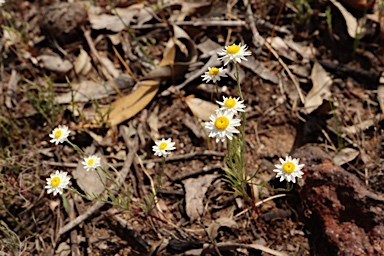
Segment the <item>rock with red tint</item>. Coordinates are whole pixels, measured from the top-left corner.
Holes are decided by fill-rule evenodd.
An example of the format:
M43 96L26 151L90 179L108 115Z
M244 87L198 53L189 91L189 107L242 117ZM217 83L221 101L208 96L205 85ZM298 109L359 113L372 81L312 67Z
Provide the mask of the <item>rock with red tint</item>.
M299 191L303 205L309 213L306 223L311 233L313 255L384 255L384 195L370 191L356 176L348 172L339 166L334 165L330 156L320 149L312 146L305 146L297 151L292 157L301 159L300 163L305 163L304 171L306 172L304 176L305 184Z
M356 10L358 10L362 12L366 12L368 10L372 9L375 3L375 0L341 0L342 3Z

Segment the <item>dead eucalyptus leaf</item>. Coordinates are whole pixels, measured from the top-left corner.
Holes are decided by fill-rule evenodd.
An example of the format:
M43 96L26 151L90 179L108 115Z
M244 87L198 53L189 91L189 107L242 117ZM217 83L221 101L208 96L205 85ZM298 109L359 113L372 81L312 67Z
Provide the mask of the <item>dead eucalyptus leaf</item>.
M381 111L384 115L384 85L379 85L377 91L377 97L381 110Z
M119 16L115 15L102 14L98 15L93 14L89 10L88 14L89 20L92 28L96 30L100 30L104 29L109 30L115 32L119 32L123 30L127 26L129 26L134 17L137 15L144 6L143 4L135 4L125 8L117 8L115 9Z
M248 61L241 62L242 66L243 66L249 69L262 78L262 79L267 80L275 84L278 84L279 80L279 78L272 72L268 69L260 62L253 57L251 56L247 57L247 59Z
M295 60L296 57L297 59L295 52L291 51L285 41L281 37L275 36L273 37L268 37L266 40L267 42L271 44L271 45L278 53L281 56L291 60Z
M207 229L207 233L211 240L214 240L217 236L218 234L218 230L221 228L219 227L226 227L231 228L236 227L238 226L236 222L232 219L226 217L222 217L215 220L211 223Z
M215 112L218 108L218 105L214 104L211 102L203 100L204 99L195 98L194 95L190 95L184 99L190 109L194 115L195 116L204 121L209 121L210 119L209 118L211 114L215 114Z
M330 0L333 4L334 6L338 8L342 15L346 23L347 27L347 31L350 37L355 38L358 34L360 39L364 36L364 28L354 16L339 2L335 0ZM364 22L364 19L360 19L360 22Z
M208 188L212 183L219 175L215 175L211 174L212 175L206 175L196 178L190 178L183 181L185 189L186 208L186 212L191 222L197 219L204 214L204 207L203 200L206 192Z
M367 117L366 117L367 119L362 121L359 123L355 125L344 127L341 128L343 132L344 133L351 134L355 134L362 131L366 130L371 127L375 125L377 122L382 120L383 118L381 114L376 114L378 115Z
M159 88L160 82L155 80L144 80L146 81L141 81L137 83L138 86L136 90L130 94L120 98L111 104L112 110L109 115L109 121L112 126L116 125L132 117L141 111L153 98L156 94ZM107 109L103 111L108 111Z
M169 65L173 65L175 60L176 52L176 46L174 40L172 40L170 39L167 43L166 48L165 48L163 57L159 64L160 67Z
M328 99L331 96L330 87L332 84L332 79L322 66L317 62L315 62L311 74L311 78L313 85L312 89L308 93L306 97L304 106L307 114L311 113L315 110L322 104L324 99Z
M71 62L67 60L62 59L60 56L44 55L41 55L36 58L41 62L41 63L45 69L56 72L61 73L66 73L73 68L73 66Z
M344 148L333 157L333 159L332 159L335 164L340 166L353 160L359 155L359 151L351 148Z
M103 82L105 81L98 82L91 80L85 80L78 83L71 83L71 91L66 93L61 94L55 97L55 102L60 104L74 102L87 102L93 99L100 99L106 97L110 95L116 94L116 91L112 85L108 82ZM129 76L125 74L122 74L114 80L114 83L120 90L128 88L133 86L134 80Z
M71 251L71 248L69 244L65 242L61 242L63 243L60 243L55 252L55 255L60 256L66 256L70 255Z
M77 75L78 74L84 75L88 74L92 67L91 59L87 52L83 49L80 49L80 54L79 54L74 62L74 69Z
M112 125L116 125L132 117L142 110L153 98L156 94L162 81L172 78L174 74L180 75L187 69L190 63L194 63L197 58L197 52L195 44L189 37L187 33L178 26L173 25L175 38L171 38L168 42L164 54L163 58L156 69L148 73L143 79L145 81L138 82L136 87L138 87L134 92L119 99L112 103L112 110L109 116L109 121ZM186 56L177 53L175 39L182 40L183 45L186 47L188 55ZM103 111L106 113L107 109Z

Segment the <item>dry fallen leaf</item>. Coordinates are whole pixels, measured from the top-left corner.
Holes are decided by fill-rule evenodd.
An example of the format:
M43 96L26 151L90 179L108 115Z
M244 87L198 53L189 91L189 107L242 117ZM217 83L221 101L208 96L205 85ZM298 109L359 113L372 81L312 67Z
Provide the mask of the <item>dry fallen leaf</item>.
M204 207L203 200L206 192L208 188L212 183L219 175L215 175L211 174L212 175L205 175L198 178L190 178L183 181L185 189L186 212L191 222L198 219L203 215L204 211Z
M123 30L127 26L129 26L134 17L139 14L140 10L144 7L144 4L135 4L125 8L115 8L115 9L119 16L115 15L101 14L97 15L90 10L88 14L89 19L92 29L96 30L100 30L104 29L109 30L115 32L119 32Z
M379 85L377 91L377 95L378 93L377 97L381 110L381 111L384 115L384 85Z
M197 58L197 52L195 44L189 37L187 33L178 26L173 26L175 38L170 38L166 47L163 58L157 68L148 73L142 81L137 83L137 88L134 92L119 99L112 103L112 110L109 115L109 121L112 126L116 125L132 117L141 111L155 96L159 88L161 82L166 79L170 79L174 74L179 74L185 71L189 64L195 62ZM180 57L182 60L176 59L176 43L178 40L180 48L185 46L184 53L189 55ZM104 112L110 111L109 109L105 109Z
M211 114L215 114L215 112L218 108L218 105L211 102L207 101L197 98L194 97L194 95L189 95L189 96L185 98L185 101L192 112L195 116L204 121L209 121L210 119L209 118Z
M56 250L55 255L58 256L66 256L70 255L71 251L71 249L70 245L67 244L69 243L63 242L59 244Z
M322 66L317 62L315 62L311 74L311 78L313 86L312 88L308 93L306 97L304 106L307 114L311 113L315 110L322 104L324 99L327 100L331 96L330 87L332 84L332 79Z
M60 104L74 102L87 102L93 99L100 99L116 93L116 91L112 85L108 82L98 82L91 80L85 80L78 83L71 83L71 91L66 93L61 94L55 97L55 101ZM114 80L115 85L120 89L124 89L127 88L132 87L134 83L133 79L129 75L122 74Z
M91 59L87 52L83 49L80 49L80 53L77 57L73 64L74 65L74 69L77 75L78 74L84 75L88 74L92 67Z
M333 161L335 164L340 166L353 160L359 155L359 151L351 148L344 148L333 157Z
M226 227L230 228L237 227L237 223L232 219L226 217L222 217L215 220L211 223L207 229L207 233L209 237L211 240L215 240L218 234L218 231L220 227Z
M248 68L263 79L271 82L275 84L278 84L279 80L279 78L271 71L267 68L260 62L253 57L251 56L250 56L246 58L249 61L245 61L241 62L242 66Z
M265 40L269 43L270 43L274 50L275 49L278 53L279 55L291 60L295 60L297 58L295 52L291 51L285 41L281 37L275 36L273 37L269 37Z
M353 38L355 38L358 34L360 39L364 37L364 26L361 26L363 25L358 23L360 22L364 22L365 19L362 19L358 20L339 2L335 0L330 0L334 5L334 6L338 8L342 15L346 23L347 27L347 31L349 35Z
M141 111L153 98L156 94L159 88L160 82L155 80L148 80L142 81L137 83L138 87L134 92L119 99L115 101L111 104L112 110L109 115L109 121L112 126L114 126L132 117ZM108 112L108 109L103 110Z
M45 55L41 55L36 58L41 62L41 63L45 69L56 72L61 73L66 73L73 68L73 66L71 62L67 60L62 59L60 56Z

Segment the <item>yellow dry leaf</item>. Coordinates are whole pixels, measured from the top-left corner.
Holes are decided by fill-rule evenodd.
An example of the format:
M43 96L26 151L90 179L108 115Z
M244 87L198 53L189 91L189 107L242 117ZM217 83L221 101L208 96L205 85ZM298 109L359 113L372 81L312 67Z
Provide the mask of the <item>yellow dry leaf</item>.
M139 85L137 89L130 94L118 99L112 103L112 110L109 116L109 121L112 126L114 126L132 117L145 108L148 103L153 99L157 92L159 88L160 82L155 80L146 80L138 82Z

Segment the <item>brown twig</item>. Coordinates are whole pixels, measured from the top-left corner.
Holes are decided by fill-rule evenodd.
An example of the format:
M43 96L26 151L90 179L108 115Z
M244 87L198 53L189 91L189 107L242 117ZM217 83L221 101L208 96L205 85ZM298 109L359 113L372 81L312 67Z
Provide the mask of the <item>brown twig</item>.
M103 72L103 73L107 78L110 83L120 97L122 97L123 96L121 92L117 86L116 85L113 78L112 77L109 70L109 66L104 63L101 58L92 40L91 35L91 31L89 30L87 30L82 26L83 33L86 40L92 53L93 53L94 58L101 64L103 68L104 68L109 72Z
M213 253L217 250L214 248L216 248L221 251L227 251L234 250L238 248L257 250L258 250L277 256L287 256L288 254L274 250L262 245L258 244L250 244L230 243L217 243L215 246L211 244L205 244L202 252L201 255L205 255L208 254Z
M77 236L78 238L77 230L73 229L70 233L71 247L71 254L74 256L80 256L79 244L78 241ZM69 212L70 213L68 213L70 221L74 220L75 218L74 202L73 198L71 198L68 200Z

